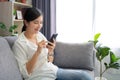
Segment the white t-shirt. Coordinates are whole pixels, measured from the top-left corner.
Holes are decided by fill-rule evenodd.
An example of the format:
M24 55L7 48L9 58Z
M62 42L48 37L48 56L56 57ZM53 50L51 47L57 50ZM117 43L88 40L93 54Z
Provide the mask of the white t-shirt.
M47 56L48 54L48 50L47 48L43 48L39 56L39 58L31 74L28 74L26 67L26 63L30 60L37 49L38 46L34 44L27 39L24 34L24 31L18 38L15 42L12 49L17 60L19 67L20 71L22 75L25 79L26 80L54 80L56 79L56 75L57 73L58 67L53 64L54 63L48 62ZM37 36L37 41L39 42L43 40L47 41L47 40L42 33L39 32Z

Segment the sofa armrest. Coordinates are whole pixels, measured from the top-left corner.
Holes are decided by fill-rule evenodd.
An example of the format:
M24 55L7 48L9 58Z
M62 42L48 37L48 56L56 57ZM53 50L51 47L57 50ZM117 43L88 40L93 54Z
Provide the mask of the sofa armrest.
M55 55L54 64L62 68L78 69L84 69L92 71L94 68L94 63L95 63L94 59L95 55L94 54L95 50L94 52L94 47L93 43L90 42L82 43L77 44L79 43L69 43L57 42L56 45L55 51Z

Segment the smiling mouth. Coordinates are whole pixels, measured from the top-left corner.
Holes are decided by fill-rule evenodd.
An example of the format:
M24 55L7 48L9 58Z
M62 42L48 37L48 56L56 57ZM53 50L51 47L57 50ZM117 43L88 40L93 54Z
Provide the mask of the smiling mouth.
M41 29L35 29L35 31L39 31Z

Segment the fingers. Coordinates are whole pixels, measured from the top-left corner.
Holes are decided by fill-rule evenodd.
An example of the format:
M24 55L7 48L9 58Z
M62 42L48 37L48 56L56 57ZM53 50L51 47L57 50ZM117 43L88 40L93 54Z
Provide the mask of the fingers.
M50 49L54 49L56 45L55 46L56 42L57 41L53 40L53 43L48 41L42 40L42 41L38 43L38 47L39 49L44 48L46 47Z
M53 43L57 44L56 43L56 40L54 39L53 38Z
M56 43L55 39L53 39L53 42L47 41L47 43L54 46Z
M53 62L54 58L53 56L48 56L48 60L49 62Z
M43 40L42 41L38 43L38 47L39 47L41 48L46 47L46 42L47 41Z
M47 41L43 40L42 41L38 43L38 45L37 52L40 53L43 47L44 49L46 46L46 42Z
M48 41L48 45L46 46L51 47L55 47L55 42L53 42L53 43Z

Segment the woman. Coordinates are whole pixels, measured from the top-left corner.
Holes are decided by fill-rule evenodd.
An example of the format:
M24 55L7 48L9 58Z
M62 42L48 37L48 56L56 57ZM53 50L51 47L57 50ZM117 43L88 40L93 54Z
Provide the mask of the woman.
M47 41L47 40L44 35L40 32L39 32L41 29L43 25L43 15L41 11L35 8L27 8L23 17L24 17L24 22L23 31L14 44L13 49L13 51L18 62L19 68L22 75L25 79L26 80L56 80L54 79L61 80L92 80L90 76L86 73L82 71L74 71L61 69L57 67L57 66L52 63L54 59L53 53L55 46L55 39L53 43ZM50 44L52 45L48 45L48 43Z

